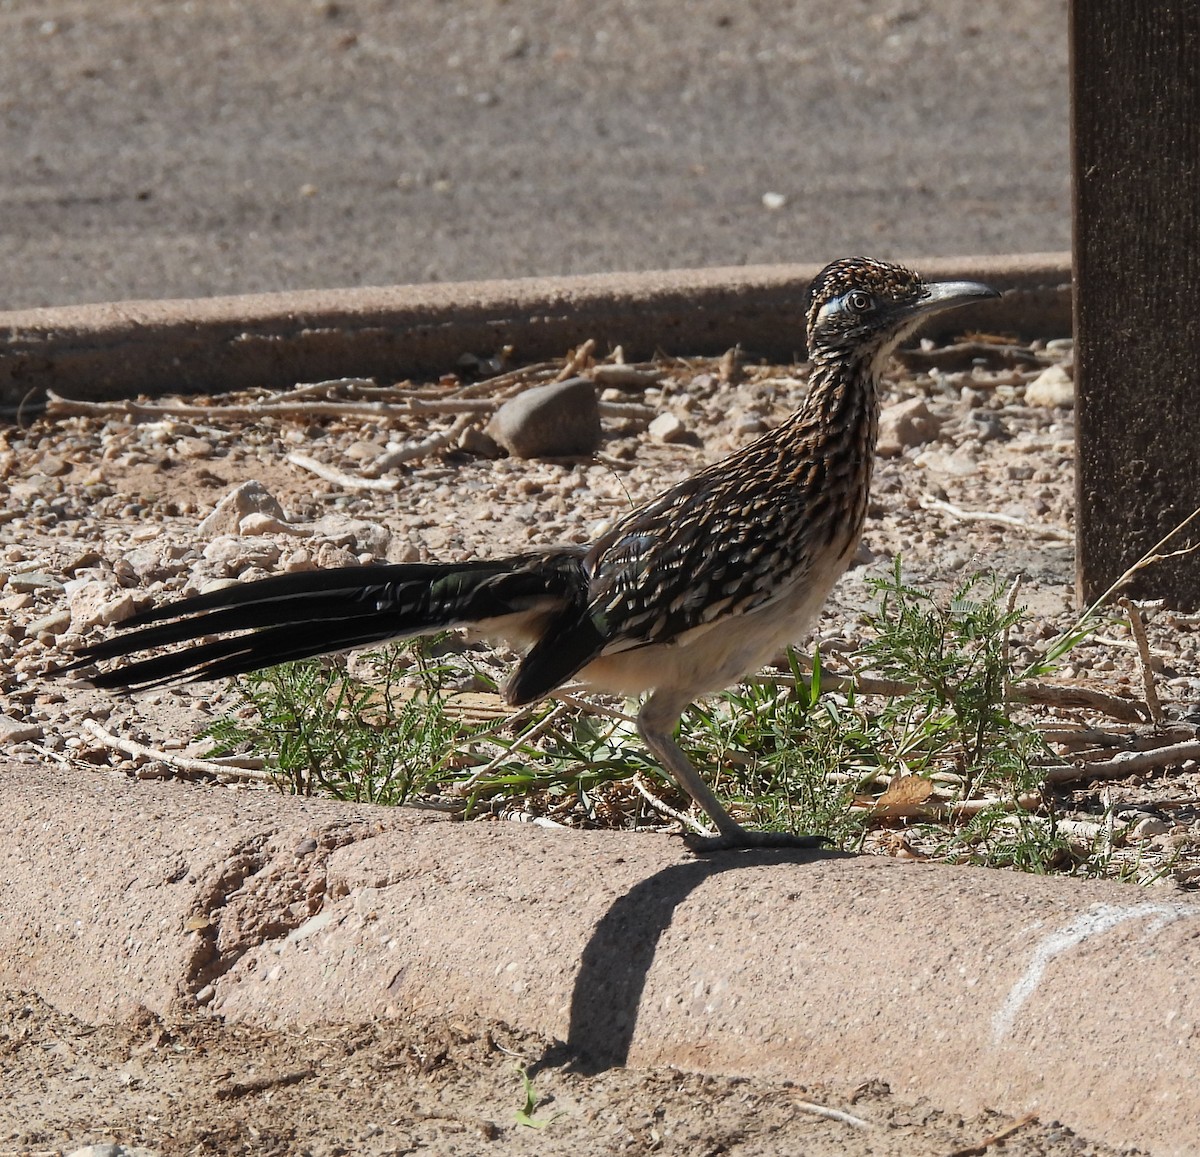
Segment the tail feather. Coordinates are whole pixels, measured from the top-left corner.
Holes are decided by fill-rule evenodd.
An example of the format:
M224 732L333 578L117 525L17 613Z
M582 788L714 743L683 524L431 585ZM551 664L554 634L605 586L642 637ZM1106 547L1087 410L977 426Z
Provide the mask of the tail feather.
M181 649L144 658L89 676L96 686L110 688L165 684L182 679L207 679L235 675L283 662L510 616L551 615L576 602L586 581L580 564L581 552L565 551L459 564L410 564L294 573L222 588L144 611L126 621L118 635L81 648L63 672L172 644L186 644Z

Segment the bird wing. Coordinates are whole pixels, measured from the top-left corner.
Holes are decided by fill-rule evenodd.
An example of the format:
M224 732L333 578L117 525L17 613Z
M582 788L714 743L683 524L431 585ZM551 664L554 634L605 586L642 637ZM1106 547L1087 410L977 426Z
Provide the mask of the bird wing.
M590 579L589 613L606 638L603 654L667 642L711 627L727 617L763 607L806 579L815 542L803 512L813 506L811 492L816 486L820 463L809 463L783 480L777 470L772 476L787 484L763 486L763 465L729 471L723 462L721 471L702 471L626 518L595 544L583 562ZM759 453L769 452L770 445L757 445Z

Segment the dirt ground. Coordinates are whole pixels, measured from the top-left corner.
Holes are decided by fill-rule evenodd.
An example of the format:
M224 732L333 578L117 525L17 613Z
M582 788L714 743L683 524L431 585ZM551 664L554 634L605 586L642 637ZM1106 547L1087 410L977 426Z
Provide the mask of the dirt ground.
M1015 1124L997 1113L965 1118L894 1097L877 1081L841 1090L673 1071L578 1073L557 1058L551 1043L519 1034L506 1026L418 1025L388 1022L285 1033L222 1025L210 1019L166 1024L149 1015L123 1026L89 1026L57 1013L36 998L6 993L0 1000L0 1066L6 1094L0 1108L0 1153L56 1154L87 1143L140 1144L162 1154L341 1155L532 1153L569 1157L581 1153L659 1153L702 1157L767 1155L865 1157L937 1157L984 1152L974 1147ZM1085 1142L1052 1121L1021 1124L997 1151L1015 1157L1106 1157L1119 1151ZM824 1119L811 1105L841 1110L851 1121ZM527 1093L521 1069L532 1069L533 1093Z
M193 736L227 701L221 688L189 686L116 701L78 683L46 684L39 673L141 603L214 580L314 565L471 555L588 538L610 517L776 422L803 394L803 376L791 368L750 366L735 385L717 362L673 359L606 393L605 444L595 460L526 462L430 448L389 474L396 489L360 490L389 444L416 445L451 418L317 415L236 419L229 408L256 398L167 400L204 409L158 413L113 407L85 415L43 417L0 431L0 569L3 573L0 708L21 751L137 778L181 774L167 762L128 756L81 729L85 716L173 755L203 750ZM289 1034L227 1026L210 1017L163 1024L148 1014L119 1026L85 1026L18 992L0 1004L0 1152L58 1153L89 1141L140 1142L161 1153L474 1153L496 1151L949 1156L956 1153L1110 1154L1044 1118L1022 1124L1001 1146L988 1140L1015 1122L991 1115L968 1120L893 1097L866 1074L861 1088L810 1088L668 1071L575 1072L550 1043L500 1025L387 1022ZM886 406L920 397L933 419L922 435L880 460L861 562L842 582L816 632L832 663L854 640L869 575L884 572L899 551L912 578L942 590L981 567L1022 581L1030 617L1011 643L1027 654L1073 619L1071 408L1029 404L1028 388L1049 366L1070 366L1069 342L1038 349L987 343L913 352L891 378ZM1127 827L1128 874L1170 888L1192 887L1200 835L1200 776L1194 762L1060 792L1060 807L1084 824L1112 817ZM1175 727L1194 733L1196 621L1185 614L1147 607L1155 680ZM1072 656L1060 679L1138 701L1144 686L1128 631L1115 621ZM245 479L257 479L283 506L283 521L206 515ZM663 410L680 418L683 440L662 444L648 434L646 415ZM520 1122L523 1065L534 1065L533 1124ZM402 387L397 395L448 396L463 383L450 380ZM1137 745L1147 729L1106 722L1107 742ZM830 1106L870 1122L870 1128L821 1117L800 1102ZM299 399L353 405L340 386Z

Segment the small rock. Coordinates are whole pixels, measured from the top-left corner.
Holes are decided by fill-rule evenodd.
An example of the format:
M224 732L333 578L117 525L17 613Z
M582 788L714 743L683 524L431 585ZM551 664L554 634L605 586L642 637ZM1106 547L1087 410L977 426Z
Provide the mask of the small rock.
M162 577L158 573L161 569L161 557L158 550L151 546L141 546L125 553L123 559L134 575L139 578L145 579L151 576Z
M661 444L676 444L688 441L690 437L689 432L680 418L672 412L667 411L659 414L650 422L647 431L652 440Z
M1074 385L1072 377L1060 366L1052 365L1043 371L1025 387L1025 400L1028 405L1035 406L1071 408L1074 404Z
M762 203L764 207L770 210L779 210L786 206L788 198L785 194L773 191L767 191L762 196Z
M593 453L600 445L601 431L596 389L591 381L583 378L571 379L532 388L503 404L488 424L486 433L513 456L521 458L573 456Z
M42 457L40 464L41 472L50 477L58 477L70 472L73 466L60 457L49 454Z
M975 453L976 447L972 442L966 442L951 454L932 448L924 450L914 459L915 464L931 472L960 477L965 477L977 473L979 468Z
M51 576L42 572L34 571L10 575L7 586L14 592L31 592L41 590L59 590L63 589L63 584Z
M285 534L302 537L311 536L312 532L310 528L292 525L270 514L256 511L245 516L239 520L237 529L240 536L250 537L274 534Z
M357 565L357 559L349 550L330 541L323 541L316 544L314 557L315 569L331 569L341 567L348 567Z
M312 570L314 566L312 557L308 549L300 548L290 552L283 557L279 566L280 571L287 573Z
M753 413L744 413L737 419L734 429L736 434L739 438L754 437L764 432L767 427L765 422L761 416Z
M212 511L198 526L199 533L204 536L234 530L243 518L252 513L263 513L286 523L287 518L280 504L261 482L248 479L220 499Z
M648 371L624 364L603 363L595 366L591 372L593 381L598 385L609 387L620 387L624 392L633 389L645 389L658 383L665 375L664 371L652 370Z
M100 624L106 625L122 621L132 616L135 609L132 596L120 587L105 580L73 580L68 585L69 622L77 632L82 633Z
M143 1146L130 1146L114 1143L100 1143L85 1146L71 1151L66 1157L159 1157L158 1152Z
M1126 832L1127 839L1134 841L1143 841L1167 833L1171 828L1164 820L1155 816L1147 815L1138 819Z
M371 462L385 452L385 447L381 443L365 440L357 440L348 445L343 452L345 457L353 461L362 462Z
M503 451L496 441L483 430L471 424L463 430L458 441L458 447L468 453L490 459L498 458Z
M172 443L172 451L178 458L185 459L202 460L212 457L214 450L212 443L206 439L195 437L179 437Z
M894 457L900 455L905 448L925 444L937 438L941 425L941 420L930 412L923 397L915 397L888 407L880 415L877 451L881 457Z
M36 740L41 738L43 734L42 727L38 724L14 719L6 715L0 715L0 746L19 743L29 740Z
M963 431L972 435L980 442L1001 441L1007 441L1011 439L1011 435L998 415L986 410L972 411L963 424Z
M271 540L264 537L240 537L233 535L221 535L211 541L203 551L204 559L228 575L237 575L251 566L269 570L278 561L282 553L280 547Z
M356 553L370 553L380 557L386 554L391 540L391 532L385 527L377 523L338 515L326 515L306 525L306 538L311 531L311 539L318 548L323 545L343 547Z
M44 634L49 635L55 635L63 633L71 624L72 618L70 610L62 610L30 622L26 628L27 636L38 637Z

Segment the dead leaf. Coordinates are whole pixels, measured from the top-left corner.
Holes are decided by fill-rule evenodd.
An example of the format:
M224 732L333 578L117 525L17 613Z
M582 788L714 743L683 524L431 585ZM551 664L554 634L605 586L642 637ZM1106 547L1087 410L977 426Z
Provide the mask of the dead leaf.
M899 818L919 816L925 813L924 805L935 789L930 781L918 775L905 775L894 778L886 790L872 805L872 814L878 817Z

